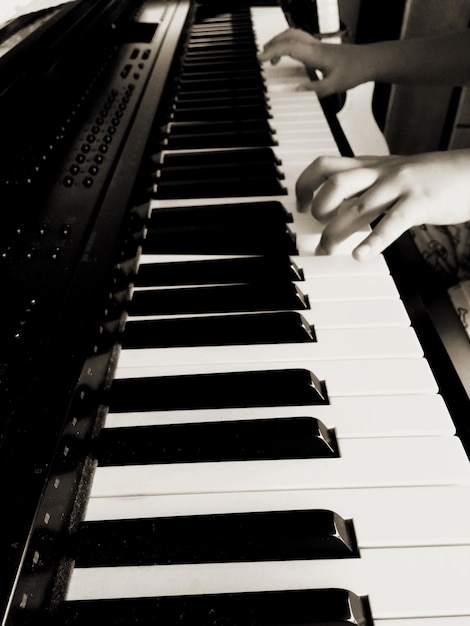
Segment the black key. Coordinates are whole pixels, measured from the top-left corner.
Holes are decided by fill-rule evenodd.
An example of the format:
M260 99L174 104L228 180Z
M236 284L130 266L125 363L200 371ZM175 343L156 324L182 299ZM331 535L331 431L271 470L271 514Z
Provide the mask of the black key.
M235 149L219 150L182 153L159 153L156 158L160 167L165 169L177 167L181 168L196 167L215 167L225 165L233 168L237 164L245 164L251 167L256 167L264 163L281 165L271 147L256 147L258 148Z
M244 75L220 77L216 78L183 78L179 80L177 90L185 92L216 89L227 89L231 87L253 87L257 88L261 91L265 91L265 85L262 77L258 73L247 74Z
M197 38L196 37L187 43L186 48L187 53L200 53L207 54L224 52L235 56L239 53L244 54L248 53L257 54L258 50L257 45L248 39L242 39L238 41L233 40L227 40L227 38L222 36L213 38L201 36Z
M199 32L191 36L185 46L186 50L191 51L202 48L207 50L220 49L229 50L236 54L237 50L257 50L256 45L251 34L244 36L239 33L236 35L229 33L209 33Z
M220 69L218 70L236 69L242 66L246 66L250 64L259 65L257 58L256 49L252 48L244 52L238 50L235 55L230 53L230 51L214 51L207 53L203 51L188 51L185 55L181 67L182 71L190 73L194 71Z
M178 150L260 146L272 146L277 145L271 128L266 120L247 121L245 124L242 120L239 121L202 122L170 124L166 129L161 144L165 149Z
M265 225L274 222L278 224L292 223L293 219L292 214L286 210L282 203L275 201L267 201L265 202L244 202L228 204L213 204L215 205L164 208L154 210L145 225L150 228L185 227L189 225L195 225L199 226L206 225L236 223L243 221Z
M233 67L225 69L222 65L209 66L205 67L202 63L200 67L192 66L190 71L180 73L177 80L177 89L181 89L185 90L186 85L201 82L205 85L213 81L217 82L221 81L225 82L232 81L238 82L245 81L249 84L253 80L260 80L259 66L251 63L251 67L247 66L240 66L234 69Z
M243 123L241 120L235 119L201 121L196 120L187 122L171 122L162 128L162 132L170 138L185 137L189 136L206 134L210 135L219 133L228 135L235 132L243 134L262 132L271 133L273 132L265 117L246 119Z
M179 88L172 94L172 98L169 104L172 108L178 108L179 105L184 106L189 106L191 102L196 106L202 107L207 106L242 104L262 104L266 110L268 107L266 100L264 89L259 90L259 85L245 85L237 83L226 85L222 87L218 86L199 90L193 88L187 92L183 89Z
M229 39L237 40L237 38L250 40L253 41L253 31L251 23L247 15L241 16L233 13L225 19L220 18L208 20L196 21L191 28L191 38L193 34L200 35L208 34L212 38L219 35Z
M241 175L236 177L230 177L219 179L210 179L203 181L185 181L181 183L173 182L159 182L154 188L152 194L152 198L161 200L170 199L203 198L242 197L250 197L273 196L287 195L286 189L276 180L271 177L260 177L252 176L250 177Z
M213 90L209 92L205 91L194 92L190 94L178 94L174 96L172 107L174 109L182 108L190 106L203 108L207 106L214 106L218 105L223 106L237 106L241 104L263 105L264 109L268 108L263 94L256 88L241 88L237 89L229 88L225 90Z
M193 225L185 228L179 227L152 229L147 230L145 239L142 244L142 250L144 254L275 254L293 255L298 254L296 243L296 236L287 226L269 222L265 225L244 223L234 223L199 226Z
M150 624L172 626L374 626L368 600L344 589L331 589L321 589L215 594L110 600L70 601L62 603L58 612L58 623L62 626L87 626L97 622L112 626L146 626Z
M321 421L311 417L282 418L264 419L144 426L125 428L110 428L102 429L97 444L96 455L101 466L109 466L230 461L265 460L316 458L330 458L339 457L338 446L334 432L327 429Z
M190 35L190 40L199 36L208 36L212 39L219 37L236 42L242 40L253 41L253 31L251 23L247 16L238 16L231 14L229 19L223 20L219 19L209 21L205 20L201 23L194 23L191 28Z
M235 103L229 101L225 102L209 101L200 104L192 99L178 102L176 106L171 109L169 119L175 122L181 122L198 120L202 121L234 119L241 121L250 118L272 118L266 104L247 101Z
M275 162L271 161L256 161L247 163L237 160L227 163L223 161L219 163L194 163L192 159L185 163L185 159L181 157L181 163L175 164L171 164L167 161L166 156L172 153L165 153L165 161L163 166L159 166L159 171L157 171L155 181L157 185L164 184L172 184L179 185L200 183L206 185L213 183L222 178L229 180L245 176L249 184L251 184L250 180L256 177L270 179L277 181L283 177L279 171ZM182 157L187 155L183 153Z
M179 93L173 104L168 110L167 120L173 122L216 121L237 120L241 122L245 119L272 119L271 108L264 101L260 102L254 98L246 97L237 98L236 93L231 97L217 97L218 91L214 91L214 98L208 97L206 93L202 98L200 92L194 91L190 93Z
M176 122L191 122L195 120L225 120L229 118L233 120L242 120L249 117L259 117L263 115L270 118L265 105L255 104L249 102L237 104L235 108L231 103L227 104L206 104L203 106L196 105L178 106L170 112L170 120Z
M75 559L77 567L109 567L139 565L229 562L323 559L359 557L351 522L328 510L296 510L267 512L225 514L82 522L74 539L76 547Z
M153 320L135 320L127 322L124 330L119 339L123 349L180 347L187 346L248 345L292 343L297 342L316 342L315 331L298 312L290 311L280 312L221 316L188 317Z
M214 284L222 284L256 282L266 283L271 282L278 283L303 280L303 271L294 264L289 257L274 255L276 256L259 256L196 261L141 264L134 280L135 286L164 286Z
M108 403L111 411L118 412L158 411L170 410L278 406L301 406L329 404L325 385L310 371L303 369L267 370L258 371L166 376L143 378L115 379L108 394Z
M228 72L238 72L245 71L250 64L256 68L257 64L256 56L254 48L251 54L241 53L236 56L229 54L222 55L212 57L206 54L202 55L200 54L196 56L186 55L180 76L189 76L194 73L199 74L206 74L210 75L215 73Z
M248 284L194 287L170 289L151 289L134 292L132 300L124 306L130 315L176 315L181 314L243 312L289 310L301 310L309 308L308 299L294 283L286 283L280 284L276 287L271 284L253 284Z

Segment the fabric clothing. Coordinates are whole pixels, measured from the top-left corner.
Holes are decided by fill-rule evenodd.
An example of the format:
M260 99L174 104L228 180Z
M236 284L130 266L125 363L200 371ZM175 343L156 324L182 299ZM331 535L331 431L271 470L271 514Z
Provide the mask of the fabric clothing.
M470 221L455 225L445 226L424 225L411 229L411 233L418 248L426 261L434 271L446 276L453 282L470 279Z
M447 290L450 300L470 340L470 221L461 224L445 226L423 225L410 230L417 247L425 260L435 272L443 276L450 285Z

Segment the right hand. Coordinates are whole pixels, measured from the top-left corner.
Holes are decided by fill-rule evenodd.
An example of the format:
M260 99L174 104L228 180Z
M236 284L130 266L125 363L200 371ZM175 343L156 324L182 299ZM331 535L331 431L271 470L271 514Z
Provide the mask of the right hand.
M409 228L424 224L443 225L458 224L470 221L470 149L464 149L405 156L358 157L354 158L330 156L318 158L301 173L296 185L298 211L303 212L310 210L313 216L325 225L316 254L333 254L337 246L348 237L381 218L360 244L351 252L355 259L364 260L379 254Z

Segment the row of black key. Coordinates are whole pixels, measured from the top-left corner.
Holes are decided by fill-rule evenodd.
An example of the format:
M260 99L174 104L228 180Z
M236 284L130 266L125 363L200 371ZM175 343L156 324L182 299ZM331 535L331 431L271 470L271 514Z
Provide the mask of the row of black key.
M135 292L127 310L131 315L163 315L163 319L128 322L122 337L123 348L193 345L209 345L251 342L315 341L315 333L297 311L310 305L293 282L302 279L302 273L288 257L296 252L286 226L290 216L280 216L279 207L261 207L268 212L257 220L257 208L237 206L156 212L148 224L144 252L178 254L190 253L253 254L242 258L142 265L134 280L137 287L166 286L170 288ZM81 567L359 557L353 524L330 511L308 510L170 517L81 523L70 557ZM248 136L268 147L269 114L262 100L263 82L235 66L241 57L252 59L257 52L244 13L241 28L235 35L228 34L240 19L224 16L194 27L186 49L185 74L180 80L166 142L167 148L182 147L186 141L217 145L222 131L229 143L241 139L236 129L242 119L263 120L261 128L250 122ZM243 593L70 602L63 603L57 616L61 625L84 624L102 617L108 624L138 624L258 626L373 624L367 600L340 588L257 593ZM198 462L251 459L334 457L340 454L334 431L326 429L320 420L300 416L296 418L214 422L104 429L94 452L100 465ZM309 406L328 402L325 384L305 370L266 371L114 380L107 400L112 411L150 411L257 406ZM239 143L250 149L177 155L170 152L161 159L156 190L159 198L282 194L278 164L270 148L255 148L246 137ZM174 319L165 315L194 313L206 316ZM248 238L242 224L249 223L252 230ZM227 311L230 315L207 315ZM269 239L269 246L259 244Z

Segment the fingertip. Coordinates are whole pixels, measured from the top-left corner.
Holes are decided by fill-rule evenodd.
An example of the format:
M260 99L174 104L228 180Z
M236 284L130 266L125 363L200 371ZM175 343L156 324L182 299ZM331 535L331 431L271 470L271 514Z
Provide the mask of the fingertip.
M296 207L299 212L304 213L311 212L313 198L314 194L310 188L302 183L301 177L300 176L296 184L295 191Z
M295 190L296 203L297 211L301 213L307 212L310 208L313 196L312 192L307 189L305 189L301 183L301 179L300 176L297 182Z
M353 250L352 255L357 261L364 261L369 259L372 255L372 247L368 244L362 244Z
M384 243L381 237L377 233L372 232L366 239L353 250L353 256L356 260L361 261L366 261L375 257L381 253L384 247Z

